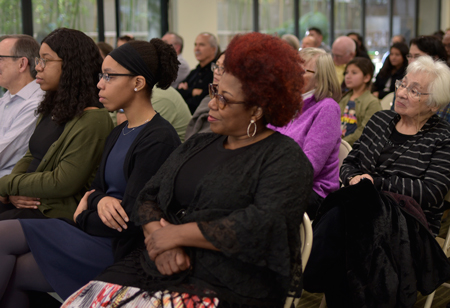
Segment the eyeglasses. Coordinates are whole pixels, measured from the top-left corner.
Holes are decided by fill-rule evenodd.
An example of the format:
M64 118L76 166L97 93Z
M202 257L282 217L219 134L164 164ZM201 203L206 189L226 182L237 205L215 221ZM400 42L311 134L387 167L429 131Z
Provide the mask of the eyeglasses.
M304 71L309 72L315 74L315 71L309 70L307 69Z
M224 72L225 68L223 66L219 66L215 63L211 63L211 69L213 72L217 69L219 74L222 75Z
M99 73L99 82L102 78L107 82L109 82L111 79L111 77L122 76L136 77L135 76L137 75L129 74L120 74L104 73Z
M209 86L209 95L211 99L215 98L219 108L222 110L226 107L227 104L243 104L246 103L242 101L238 102L230 102L230 101L225 99L224 96L219 94L218 91L218 85L217 85L210 83Z
M397 92L399 88L406 89L407 92L410 97L416 99L420 99L420 96L423 95L428 95L432 93L419 92L415 89L410 88L412 87L407 87L405 83L402 82L404 81L398 80L395 83L396 90Z
M420 57L422 56L418 54L413 55L411 54L407 54L406 57L408 60L414 59L415 60L419 58Z
M2 60L4 58L21 58L24 56L20 56L6 55L0 55L0 60Z
M45 68L47 62L58 61L64 61L61 59L53 59L55 60L49 59L45 59L37 57L35 57L35 66L41 65L40 66L42 67L40 68Z

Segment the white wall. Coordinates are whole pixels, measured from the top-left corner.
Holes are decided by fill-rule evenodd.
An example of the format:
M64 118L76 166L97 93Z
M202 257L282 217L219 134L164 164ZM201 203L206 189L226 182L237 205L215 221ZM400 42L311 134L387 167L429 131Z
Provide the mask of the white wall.
M171 18L169 28L183 37L184 41L183 56L187 61L192 69L199 63L195 58L193 50L196 36L202 32L209 32L217 36L217 16L218 12L216 0L173 0L171 3Z

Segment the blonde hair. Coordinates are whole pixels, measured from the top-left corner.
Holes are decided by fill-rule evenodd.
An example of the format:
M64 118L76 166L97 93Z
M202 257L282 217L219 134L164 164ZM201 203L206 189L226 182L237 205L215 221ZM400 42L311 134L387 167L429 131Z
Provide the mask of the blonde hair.
M408 65L407 69L406 74L426 74L432 78L430 82L426 91L430 93L430 94L426 103L430 107L436 107L441 108L448 104L450 100L450 93L449 89L450 79L450 69L443 61L439 60L435 61L429 56L421 56L416 60L412 63Z
M302 58L307 62L312 60L315 61L315 69L314 78L316 82L315 96L316 102L328 97L334 99L337 103L341 97L341 90L334 65L331 55L327 54L323 49L309 47L307 48L303 48L299 53Z

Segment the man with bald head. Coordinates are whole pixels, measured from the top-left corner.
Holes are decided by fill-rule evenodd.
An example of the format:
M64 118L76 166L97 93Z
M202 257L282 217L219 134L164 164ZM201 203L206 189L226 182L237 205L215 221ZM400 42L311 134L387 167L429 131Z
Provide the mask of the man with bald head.
M177 78L171 85L172 87L177 88L180 82L186 78L189 74L190 70L190 68L187 62L183 57L182 55L183 45L183 38L177 34L173 32L167 32L162 38L162 40L168 44L172 45L175 50L176 51L178 60L180 63L178 70L178 73Z
M302 49L304 48L311 47L315 47L317 46L317 42L313 36L305 36L302 41Z
M178 92L182 95L192 114L194 113L201 101L208 93L208 86L213 78L213 73L211 67L211 65L219 52L218 42L214 35L210 33L205 32L200 34L196 37L194 48L195 56L199 63L196 68L192 70L189 74L178 86Z
M356 53L356 42L349 37L345 36L339 36L334 42L332 46L332 55L336 71L338 78L340 84L342 84L344 77L345 66L355 57Z

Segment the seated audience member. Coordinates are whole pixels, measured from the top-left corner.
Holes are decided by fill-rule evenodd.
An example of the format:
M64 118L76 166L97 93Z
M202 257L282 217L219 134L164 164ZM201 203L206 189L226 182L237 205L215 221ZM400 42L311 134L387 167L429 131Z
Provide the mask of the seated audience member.
M334 42L332 46L332 55L339 83L342 84L344 80L344 74L346 66L356 55L356 42L352 39L346 36L339 36Z
M408 46L402 43L396 43L390 47L390 53L386 61L384 62L383 66L376 77L376 79L372 87L373 95L381 99L390 93L395 91L395 84L396 80L401 80L404 76L408 62L407 55L409 51Z
M340 110L338 102L341 96L341 91L334 68L331 56L321 49L313 48L308 48L300 50L300 55L306 63L303 63L305 85L302 91L303 99L303 106L301 114L285 126L277 128L269 125L270 128L275 130L294 139L300 146L311 163L314 170L313 190L310 196L307 211L310 218L314 219L318 208L326 196L339 188L339 164L338 157L341 138L340 119Z
M34 130L37 118L35 112L39 103L43 98L44 93L35 80L36 73L35 68L35 57L39 55L39 45L33 37L26 35L12 35L0 37L0 86L8 90L0 100L0 177L10 174L17 161L26 153L29 139Z
M129 121L115 128L108 137L100 165L90 191L82 199L74 215L75 226L58 219L41 220L37 219L0 221L0 255L2 272L7 274L0 276L0 306L6 308L11 307L27 307L27 291L33 290L50 292L55 291L63 298L67 297L92 279L116 260L120 259L135 248L133 244L144 241L141 231L128 221L137 196L146 183L156 172L169 155L181 142L172 126L154 111L148 99L155 84L166 89L176 77L178 68L176 54L172 47L159 39L153 39L150 43L143 41L133 41L114 50L103 63L98 86L100 99L107 109L123 108L127 114Z
M178 86L178 84L188 76L190 72L190 68L189 65L182 55L183 45L183 38L177 34L172 32L167 32L162 38L163 41L173 46L177 54L178 60L180 63L179 65L177 79L170 85L176 89Z
M341 113L341 121L342 139L346 141L351 145L360 137L363 130L369 120L375 112L381 110L381 106L379 100L372 95L370 91L374 68L372 62L365 58L357 57L350 61L345 68L345 86L350 89L342 98L339 102Z
M211 129L216 134L197 134L178 148L145 187L139 196L132 220L143 227L146 245L110 267L93 281L72 295L61 307L90 307L94 301L99 305L119 305L123 307L149 306L156 301L163 300L169 305L189 305L206 307L283 307L288 291L294 291L297 298L300 294L301 269L299 229L312 185L312 168L306 156L292 139L266 128L269 123L279 126L287 124L302 107L301 92L303 84L302 69L293 70L301 60L297 52L279 38L259 33L234 36L228 47L225 62L225 72L218 86L211 85L210 117ZM106 289L113 291L104 297ZM265 95L254 95L263 91Z
M391 38L390 46L391 46L396 43L400 43L407 44L406 41L405 37L402 35L396 35ZM389 51L386 51L382 58L381 62L384 63L386 59L389 55Z
M305 36L302 41L302 49L305 48L312 47L316 47L317 44L315 38L312 36Z
M197 133L204 133L211 132L210 124L208 120L209 114L209 101L212 99L208 96L203 99L198 107L192 116L190 121L186 130L186 140L192 136ZM212 81L213 85L218 85L224 72L224 68L225 52L223 52L218 56L218 60L212 64L211 69L213 71L214 77Z
M305 274L305 290L325 293L328 307L412 307L416 300L418 290L424 294L429 294L450 277L450 263L433 237L439 232L443 210L443 200L450 187L450 124L434 114L440 107L450 101L450 70L443 61L434 61L430 56L422 56L408 66L406 76L396 83L395 111L387 110L378 112L371 118L359 140L355 142L353 149L344 161L340 171L340 178L345 187L332 194L325 200L321 209L325 212L314 223L314 244Z
M100 51L100 55L101 55L103 59L114 49L112 46L105 42L98 42L97 45Z
M119 47L124 44L126 43L134 40L134 37L131 35L126 35L119 37L117 41L117 47Z
M443 38L442 41L443 44L447 53L447 62L446 60L447 65L450 65L450 32L448 33L446 33Z
M71 218L80 200L89 187L101 158L105 141L113 126L108 112L98 101L98 90L96 86L102 60L98 48L92 39L78 30L62 28L52 31L42 42L39 55L35 60L37 74L36 81L46 93L37 110L39 117L37 126L29 141L29 149L23 158L19 160L10 174L0 178L0 220L16 218Z
M191 114L188 107L179 93L173 88L162 89L154 86L152 91L151 100L154 110L159 114L173 126L182 142L185 140L186 129L191 118ZM124 109L120 109L117 115L117 121L119 125L127 120Z
M315 47L323 49L328 53L331 53L331 51L330 47L326 45L323 41L323 37L322 32L319 28L315 27L310 27L306 33L306 36L310 36L314 37L316 44L317 45L311 47Z
M284 34L281 38L281 39L286 41L290 45L297 51L298 51L300 47L300 43L298 39L295 35L289 34Z
M189 74L178 86L178 90L184 99L192 114L193 114L203 98L208 95L208 85L213 78L213 74L211 71L211 64L220 52L217 40L213 34L207 33L206 32L198 35L196 39L194 48L195 56L199 63L196 68L192 70Z
M368 51L364 43L364 37L362 37L359 33L353 32L351 32L346 35L355 41L357 45L356 55L354 56L359 57L363 57L368 59L371 60L370 55L369 57Z

